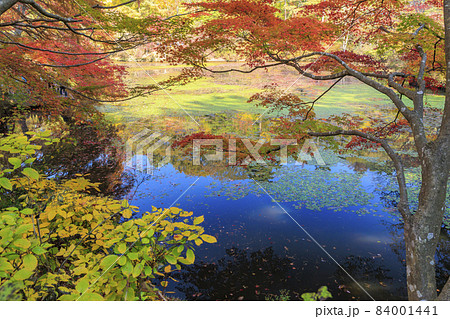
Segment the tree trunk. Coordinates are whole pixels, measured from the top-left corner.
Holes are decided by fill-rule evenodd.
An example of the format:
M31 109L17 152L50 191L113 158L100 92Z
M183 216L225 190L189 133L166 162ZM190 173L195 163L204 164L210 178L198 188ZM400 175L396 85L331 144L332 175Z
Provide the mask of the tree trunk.
M422 161L422 184L419 196L419 203L417 211L408 221L405 221L404 236L406 245L407 285L408 296L409 300L435 300L437 296L435 272L435 255L441 229L443 217L445 210L445 204L448 176L449 174L446 159L445 145L437 145L431 141L426 147Z
M428 232L425 225L414 222L410 225L405 225L404 235L406 246L406 263L408 299L411 301L428 300L433 300L437 298L436 289L436 284L434 258L437 242L434 235L429 241Z

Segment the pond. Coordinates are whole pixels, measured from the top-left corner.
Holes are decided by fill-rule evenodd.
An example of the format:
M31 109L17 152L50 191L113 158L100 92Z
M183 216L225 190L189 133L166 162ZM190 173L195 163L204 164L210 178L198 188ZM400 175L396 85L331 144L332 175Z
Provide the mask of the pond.
M215 236L219 242L195 247L196 262L171 275L170 283L165 291L171 297L187 300L263 300L284 294L297 301L303 292L316 292L320 286L327 286L334 300L407 300L402 221L396 208L398 197L392 165L380 150L361 153L356 156L340 154L315 141L325 165L319 165L315 159L297 162L291 158L287 165L229 165L225 162L202 161L200 165L193 165L192 153L173 147L173 142L193 133L237 136L243 138L268 138L271 118L258 116L262 111L242 104L268 80L262 75L254 79L224 75L170 92L172 99L161 93L154 97L135 101L128 105L116 106L105 105L99 108L117 123L115 130L101 134L87 125L73 130L68 135L72 140L57 149L47 149L47 166L60 167L47 175L71 177L78 173L89 174L92 181L101 183L101 193L118 198L126 198L144 212L156 207L176 206L205 218L203 225L206 233ZM323 100L316 113L327 117L337 104L346 106L341 110L365 114L369 106L354 97L354 93L369 96L368 101L378 107L371 113L386 116L377 103L387 103L371 93L363 91L358 84L347 83L337 87L337 99ZM146 131L146 137L156 132L167 139L154 153L162 167L145 172L136 168L136 160L147 162L147 157L126 155L126 142ZM449 251L449 230L450 218L447 214L436 257L438 288L442 287L450 272ZM407 178L412 198L417 194L417 161L410 155ZM319 94L327 87L309 83L301 93ZM292 83L297 75L284 71L271 78ZM158 67L150 73L156 77L172 73ZM180 105L193 115L196 123L181 110ZM171 150L170 161L165 162L167 147ZM430 97L430 101L440 103L441 97ZM145 78L144 74L135 75L134 81ZM221 111L235 105L231 113Z
M167 207L176 206L205 218L203 225L206 233L215 236L219 242L212 244L204 244L195 248L196 260L194 265L183 267L182 271L175 274L166 291L176 298L191 300L263 300L273 295L288 294L295 300L303 293L315 291L322 286L327 286L335 300L407 300L402 225L395 206L398 199L392 168L379 151L357 159L337 154L320 146L320 153L326 165L317 165L314 158L300 165L291 159L288 164L232 166L222 162L203 162L199 166L193 165L192 156L172 149L170 162L147 173L137 170L134 164L137 156L124 161L123 167L129 189L122 195L143 211L151 211L152 207ZM250 136L261 135L259 125L241 124L241 115L219 114L199 118L202 126L191 131L230 132ZM173 140L190 132L188 118L164 117L133 124L123 136L130 137L147 127L149 134L157 131ZM443 228L437 261L439 278L443 281L449 273L450 265L444 257L449 253L447 228ZM167 155L162 146L156 156L161 160ZM170 141L165 147L172 147ZM263 120L262 129L267 124Z

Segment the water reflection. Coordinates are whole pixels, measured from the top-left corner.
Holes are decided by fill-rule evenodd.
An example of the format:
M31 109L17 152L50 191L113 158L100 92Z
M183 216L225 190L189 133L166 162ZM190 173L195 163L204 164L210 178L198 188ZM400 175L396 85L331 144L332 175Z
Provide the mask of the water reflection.
M208 162L204 165L193 165L191 154L179 149L173 149L171 162L149 176L126 167L123 145L125 140L144 128L163 133L175 140L185 135L199 131L220 134L231 132L236 136L258 137L267 133L270 126L269 120L263 120L260 126L252 126L249 117L219 114L200 118L201 128L193 127L189 119L180 117L153 118L124 128L120 133L111 127L100 130L89 125L71 127L63 142L56 146L45 146L39 164L47 170L49 176L73 178L76 174L87 174L95 182L100 182L102 193L117 197L127 197L133 205L140 206L142 211L151 210L152 206L168 207L199 177L198 181L176 204L184 209L205 216L205 232L218 238L217 244L195 247L196 263L174 275L179 282L171 282L168 290L175 290L177 297L190 300L263 300L270 294L278 295L281 290L289 290L292 299L298 299L302 293L316 291L320 286L327 285L335 300L369 300L367 294L323 252L322 247L376 299L399 300L406 298L404 256L402 225L396 213L396 194L385 186L387 179L392 178L392 167L371 161L343 158L331 152L323 155L328 166L318 166L313 163L301 165L267 165L231 166L225 162ZM449 252L448 233L444 230L437 255L438 288L442 285L449 273L450 265L446 258ZM305 234L283 209L317 240L321 248ZM161 158L166 154L162 147L155 154ZM368 157L384 157L374 153ZM283 210L271 199L279 202Z
M194 265L188 266L175 276L181 282L175 287L185 295L187 300L264 300L267 295L271 293L276 293L285 288L291 277L292 263L290 259L282 256L276 255L272 247L250 252L236 247L226 249L226 257L222 258L216 262L208 263L203 261Z
M96 126L88 123L79 125L77 124L69 125L65 130L60 132L57 136L61 138L61 142L50 145L44 145L37 160L34 164L46 173L46 175L57 179L62 178L67 179L74 178L80 174L89 178L92 182L99 183L100 193L106 195L118 198L125 196L133 188L135 176L124 169L124 153L122 147L123 143L117 132L117 129L110 125Z

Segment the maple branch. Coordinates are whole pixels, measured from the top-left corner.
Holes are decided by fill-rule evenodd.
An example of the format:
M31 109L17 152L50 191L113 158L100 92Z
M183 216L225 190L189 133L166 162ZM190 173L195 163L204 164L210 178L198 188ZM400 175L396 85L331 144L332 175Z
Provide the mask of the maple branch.
M287 65L293 66L300 74L306 77L310 78L314 80L322 80L320 81L327 80L331 80L341 78L351 74L347 71L343 71L336 73L335 73L328 75L316 75L308 72L302 69L302 67L296 63L287 63Z
M307 104L311 103L311 107L308 110L304 118L304 122L308 117L308 116L312 110L315 104L318 100L324 96L336 85L346 76L343 76L336 81L320 95L313 101L311 102L301 103L303 104Z
M173 18L187 15L194 14L202 12L204 12L207 10L195 10L197 11L189 12L188 12L180 14L173 15L163 19L161 19L161 21L165 21L169 20Z
M130 4L135 2L138 0L131 0L129 1L115 5L111 6L102 6L98 4L97 4L91 7L93 8L96 9L113 9L122 6Z
M20 1L18 0L1 0L0 3L0 16L6 11L10 9L12 7L17 3Z
M16 28L21 28L40 29L48 29L62 31L71 31L71 30L67 28L48 25L42 25L24 24L23 21L13 21L15 22L5 23L0 23L0 27L9 26L13 26ZM91 31L96 29L91 27L89 28L72 28L73 30L80 31Z
M136 2L138 0L129 0L131 1L126 1L126 2L111 6L102 6L98 4L91 7L94 9L101 9L103 10L108 9L112 9L116 8ZM205 10L197 10L197 11L179 14L173 15L163 19L160 20L163 21L169 20L176 17L188 15L192 14L207 11Z
M417 30L412 34L412 39L414 39L418 34L425 26L425 24L421 24Z
M422 157L427 141L423 122L420 114L415 110L410 110L394 90L374 80L360 72L352 68L344 61L339 57L337 55L325 52L313 52L296 58L299 60L306 56L320 55L329 57L333 59L347 70L328 76L319 77L317 76L311 77L309 73L306 72L300 73L313 79L329 79L335 77L340 74L343 75L349 75L354 77L371 87L387 96L394 104L397 109L401 112L410 125L412 130L416 146L420 157ZM294 67L303 71L297 63L294 64L290 63L284 63ZM413 100L417 100L417 95L415 95ZM277 59L281 62L286 61L284 60ZM402 89L404 93L411 94L403 90ZM419 96L423 99L423 94Z
M68 65L61 65L43 64L38 64L38 66L48 67L55 68L65 68L78 67L87 65L92 64L107 58L111 56L111 54L109 54L107 55L94 60L83 63Z
M421 57L420 67L418 76L419 86L419 90L423 92L425 90L426 84L424 80L424 75L425 73L427 56L423 49L420 45L417 45L416 47Z
M56 20L68 23L79 21L72 18L67 18L47 11L38 4L33 0L19 0L20 3L27 4L34 8L34 9L42 15Z
M423 101L423 97L426 86L426 83L424 79L424 75L425 73L427 56L423 49L420 45L417 45L416 47L421 57L421 59L418 77L418 82L419 86L415 94L416 96L417 101L414 105L414 108L416 112L417 112L421 119L423 119L423 114L424 108Z
M12 41L6 41L0 40L0 43L14 45L16 45L25 49L33 50L38 51L64 55L80 56L91 55L102 55L111 54L128 50L132 49L138 46L140 45L134 45L128 48L121 48L113 51L101 52L82 52L78 53L72 52L58 51L47 49L43 49L29 46L18 42Z
M218 74L225 73L235 72L242 73L251 73L259 69L260 69L277 66L286 64L283 62L279 62L277 63L259 66L256 66L251 69L247 70L235 69L234 68L223 70L214 70L207 67L203 65L195 64L197 63L192 63L193 66L204 70L209 72Z
M395 83L394 77L398 77L398 73L392 73L388 75L388 82L389 86L394 88L401 94L407 97L413 101L416 95L412 90L406 88L402 85L396 82Z
M112 103L128 101L135 98L144 96L158 91L166 89L167 88L161 87L157 87L151 90L150 90L133 95L133 96L121 99L113 100L104 100L91 97L87 96L87 95L82 93L79 91L65 86L66 89L84 98L94 102L103 103Z
M409 201L407 192L406 181L404 171L404 167L401 159L399 155L393 150L385 139L382 139L367 133L355 130L339 130L332 132L308 132L309 135L318 137L323 136L334 136L341 135L358 136L378 144L383 147L383 148L393 162L396 169L396 173L397 181L399 186L400 194L400 200L398 204L398 208L405 222L408 221L411 215L409 207Z
M349 65L336 55L330 53L324 52L311 52L310 54L304 55L293 59L300 60L311 56L318 55L330 57L343 66L347 70L341 72L326 76L316 76L306 72L302 70L298 64L292 65L304 75L311 78L320 80L337 78L339 74L340 76L349 75L354 77L358 79L364 83L370 86L389 97L395 105L404 115L407 120L412 120L412 113L401 100L397 95L391 88L387 87L365 75L361 72L357 71L349 66ZM372 76L375 74L371 74Z

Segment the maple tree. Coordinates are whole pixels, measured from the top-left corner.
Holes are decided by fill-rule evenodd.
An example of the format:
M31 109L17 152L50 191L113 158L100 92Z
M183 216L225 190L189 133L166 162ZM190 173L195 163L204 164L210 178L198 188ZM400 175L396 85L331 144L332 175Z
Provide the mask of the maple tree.
M395 166L400 196L398 208L404 222L404 234L406 249L406 266L408 298L412 300L450 300L450 279L437 297L437 292L434 263L437 245L443 219L450 166L450 72L446 69L450 58L450 1L427 0L414 2L399 0L338 0L310 1L285 19L281 11L275 7L275 0L217 0L200 2L189 5L200 11L203 23L191 23L189 32L173 34L158 48L169 54L167 58L170 63L188 63L193 69L215 73L232 72L250 73L258 69L286 66L293 68L301 75L319 81L339 80L345 77L353 77L383 94L392 102L394 117L389 121L371 120L368 126L352 114L328 119L318 127L313 111L314 103L310 103L308 107L291 96L284 96L283 107L290 108L296 114L296 118L284 119L290 129L299 131L290 133L314 136L351 136L347 148L364 147L383 148ZM404 160L390 141L390 136L399 133L411 133L421 170L421 186L417 209L411 207L406 184ZM212 52L224 49L234 51L244 64L240 69L217 70L207 66L208 58ZM445 93L445 106L428 117L429 111L424 102L425 90ZM279 104L282 94L270 91L255 97L268 105ZM436 130L429 132L426 121L434 120ZM294 104L302 108L291 108Z
M111 58L115 53L128 51L139 46L153 42L169 32L178 32L179 28L175 16L163 18L156 12L140 17L129 15L120 8L132 5L137 1L106 2L87 0L59 2L61 1L3 0L0 4L0 66L3 72L0 82L0 105L1 131L5 133L14 121L14 115L20 115L33 110L55 117L62 115L66 117L89 118L95 110L91 105L101 102L117 102L152 93L187 80L191 77L191 73L182 74L159 83L144 86L128 87L124 84L125 68L114 63Z

